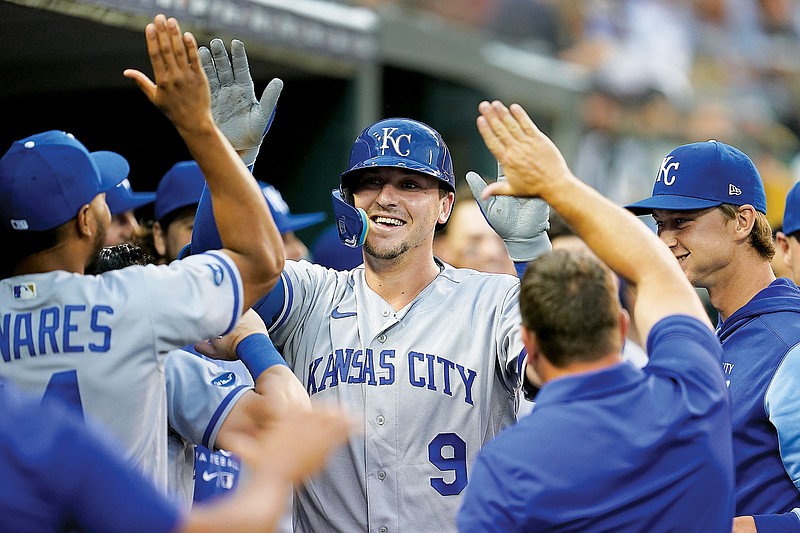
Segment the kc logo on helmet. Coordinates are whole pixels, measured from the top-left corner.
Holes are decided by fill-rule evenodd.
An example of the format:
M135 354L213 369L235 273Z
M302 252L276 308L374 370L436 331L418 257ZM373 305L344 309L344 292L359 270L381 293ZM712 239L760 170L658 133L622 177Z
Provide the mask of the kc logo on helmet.
M672 170L676 171L679 169L680 163L676 161L670 163L670 160L675 156L668 156L663 159L656 181L656 182L663 181L666 186L671 186L675 182L676 176L668 174Z
M394 135L398 128L394 127L385 127L383 130L382 143L380 147L381 155L384 155L386 150L390 148L399 156L407 157L410 153L410 149L406 148L405 152L401 150L400 142L404 140L409 144L411 144L411 134L406 134Z

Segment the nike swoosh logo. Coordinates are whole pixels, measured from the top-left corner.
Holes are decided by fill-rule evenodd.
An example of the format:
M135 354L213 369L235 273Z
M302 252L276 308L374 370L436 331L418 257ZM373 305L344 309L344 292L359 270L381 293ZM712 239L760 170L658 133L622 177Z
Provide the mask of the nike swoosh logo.
M205 470L202 474L202 479L205 481L209 481L215 478L219 475L219 472L215 472L213 473L206 471Z
M358 314L355 312L340 312L338 306L337 306L332 310L331 315L331 317L335 319L347 318L348 317L356 316Z

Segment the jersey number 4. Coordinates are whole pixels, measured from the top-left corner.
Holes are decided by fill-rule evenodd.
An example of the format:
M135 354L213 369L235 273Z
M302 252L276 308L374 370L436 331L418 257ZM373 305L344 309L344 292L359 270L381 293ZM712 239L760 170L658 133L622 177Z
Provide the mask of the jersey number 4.
M429 461L442 472L453 472L453 479L450 483L441 477L431 477L430 482L431 486L443 496L459 495L467 485L467 454L466 443L456 433L440 433L428 444Z
M74 410L83 418L83 410L76 370L59 372L54 373L48 383L43 397L43 401L49 401L52 399L58 399L65 403Z

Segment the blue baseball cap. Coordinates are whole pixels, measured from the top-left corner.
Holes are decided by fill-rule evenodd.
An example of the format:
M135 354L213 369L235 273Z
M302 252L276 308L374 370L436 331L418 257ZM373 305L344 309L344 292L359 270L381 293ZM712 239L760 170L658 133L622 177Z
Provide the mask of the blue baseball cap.
M115 187L106 192L106 201L112 215L134 210L143 206L154 202L156 198L156 192L134 192L131 187L129 180L126 178Z
M750 204L759 212L766 214L766 196L762 181L758 171L749 157L738 149L721 142L712 140L678 146L663 160L656 176L651 197L625 207L636 215L652 214L653 209L661 209L673 211L687 211L704 209L725 204L739 205Z
M45 231L56 227L74 218L82 206L91 202L97 195L113 188L129 174L129 164L122 155L107 151L90 152L71 134L61 131L53 130L33 135L14 142L0 160L0 221L8 228L21 231Z
M278 190L273 186L263 182L259 181L259 185L270 209L273 219L278 229L281 234L292 232L314 225L324 220L326 216L324 212L317 212L302 214L292 214L287 204Z
M159 221L164 219L168 215L181 208L198 204L205 184L205 178L196 161L184 161L175 164L162 178L157 186L154 210L155 219Z
M781 231L786 235L790 235L800 230L800 183L796 183L790 190L787 195Z

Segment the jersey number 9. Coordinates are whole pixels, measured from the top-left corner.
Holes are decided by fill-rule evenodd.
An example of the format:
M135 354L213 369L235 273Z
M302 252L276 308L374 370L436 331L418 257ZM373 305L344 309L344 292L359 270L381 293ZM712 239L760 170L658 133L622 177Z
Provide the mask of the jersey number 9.
M428 444L429 461L440 470L444 472L452 471L454 475L453 481L448 483L441 477L432 477L429 482L433 488L444 496L459 495L467 485L467 455L466 444L456 433L440 433Z

